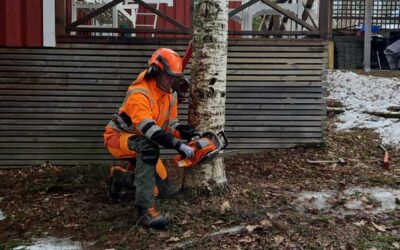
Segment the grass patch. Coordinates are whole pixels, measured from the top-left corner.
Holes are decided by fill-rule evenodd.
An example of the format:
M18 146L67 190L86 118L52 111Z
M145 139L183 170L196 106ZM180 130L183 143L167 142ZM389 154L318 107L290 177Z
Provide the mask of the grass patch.
M257 192L249 191L248 194L249 194L249 198L256 202L260 201L260 200L264 199L264 194L259 192Z
M13 249L20 246L26 245L24 241L20 240L11 240L3 244L2 242L0 245L0 250L6 250ZM25 249L24 247L23 249Z
M102 244L103 244L109 240L108 236L104 235L102 235L98 238L97 243Z
M400 241L400 237L391 235L370 235L365 238L359 240L362 240L358 242L354 246L358 249L368 249L372 248L383 249L393 249L393 243L397 242L398 244Z
M312 223L319 224L329 224L329 223L332 218L328 216L319 216L312 218Z
M379 185L383 185L381 184L392 187L396 187L400 186L400 181L398 178L390 176L385 176L383 177L373 177L369 178L369 182L372 184Z
M338 199L332 206L333 209L337 208L342 207L346 204L347 200L345 199Z
M374 207L380 207L382 206L381 202L380 202L373 197L369 195L365 197L367 198L366 204L368 205L372 205Z

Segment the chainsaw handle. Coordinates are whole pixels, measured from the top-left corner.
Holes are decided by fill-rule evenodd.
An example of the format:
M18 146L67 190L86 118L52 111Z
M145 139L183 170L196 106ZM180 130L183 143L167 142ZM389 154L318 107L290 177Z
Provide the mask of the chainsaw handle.
M223 138L223 147L221 148L225 148L229 145L229 141L224 131L221 130L221 131L217 133L217 136L219 136L219 138Z

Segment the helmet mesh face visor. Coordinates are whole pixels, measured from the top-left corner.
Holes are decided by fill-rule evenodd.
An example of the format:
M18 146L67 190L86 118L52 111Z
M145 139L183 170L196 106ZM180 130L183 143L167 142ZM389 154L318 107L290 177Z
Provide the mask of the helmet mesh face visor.
M162 90L169 93L173 92L174 85L175 86L177 86L182 81L181 77L176 76L172 76L163 72L162 72L157 82L157 86Z

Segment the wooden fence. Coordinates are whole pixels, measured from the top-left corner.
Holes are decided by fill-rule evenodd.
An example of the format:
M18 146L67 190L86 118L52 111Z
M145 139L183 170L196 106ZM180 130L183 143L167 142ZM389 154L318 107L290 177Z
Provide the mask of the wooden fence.
M43 164L47 162L64 165L109 163L112 159L104 148L102 135L105 125L118 108L124 98L127 87L144 68L149 57L155 49L162 46L174 49L183 55L188 40L155 40L151 43L137 39L134 44L59 44L57 48L0 48L0 167L19 167ZM232 149L250 149L285 148L300 145L320 145L323 141L323 131L326 114L326 89L324 81L327 62L327 43L320 40L267 40L242 40L230 41L228 57L226 120L225 129L230 140ZM180 106L182 120L186 121L187 103ZM190 64L184 73L189 74Z

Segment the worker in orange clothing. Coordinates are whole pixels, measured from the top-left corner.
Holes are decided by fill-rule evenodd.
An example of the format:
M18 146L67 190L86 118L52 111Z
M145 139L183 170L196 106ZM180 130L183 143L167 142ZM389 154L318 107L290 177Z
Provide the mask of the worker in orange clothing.
M104 136L105 146L113 156L119 159L126 159L136 162L133 176L124 179L129 182L134 180L135 192L135 206L138 223L157 229L163 228L168 225L168 220L157 212L154 206L154 196L153 191L156 184L156 178L166 179L167 175L165 167L159 159L159 146L169 149L175 149L185 158L191 158L194 153L192 148L183 143L179 139L190 139L197 133L188 126L180 124L178 120L177 102L179 85L183 80L182 58L174 51L166 48L161 48L156 50L148 62L150 68L140 73L138 77L129 87L124 101L118 112L108 124Z

